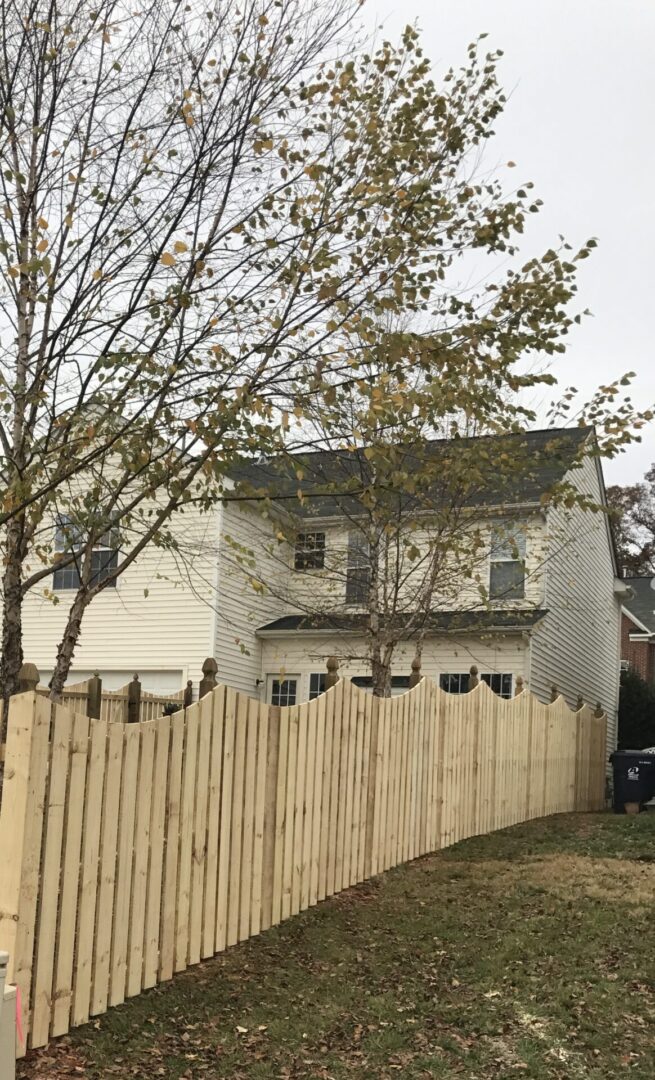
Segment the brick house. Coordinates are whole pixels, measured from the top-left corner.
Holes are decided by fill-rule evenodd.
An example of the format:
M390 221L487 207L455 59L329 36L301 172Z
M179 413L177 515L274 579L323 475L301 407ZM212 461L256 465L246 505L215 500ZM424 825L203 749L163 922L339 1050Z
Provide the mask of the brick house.
M655 579L647 578L628 578L624 580L634 594L632 598L624 602L622 614L621 647L621 657L622 665L634 670L648 682L655 683Z

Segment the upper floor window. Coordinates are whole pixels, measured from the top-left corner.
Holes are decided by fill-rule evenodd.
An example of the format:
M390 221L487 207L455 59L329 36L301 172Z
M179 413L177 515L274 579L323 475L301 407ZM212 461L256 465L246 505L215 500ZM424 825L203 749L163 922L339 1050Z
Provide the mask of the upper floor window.
M91 569L89 586L93 587L109 578L116 569L118 561L118 539L115 530L103 535L94 545L91 555ZM62 553L81 553L85 543L82 530L65 515L61 515L58 521L55 538L55 551ZM79 589L81 581L80 572L82 563L77 559L60 569L55 569L53 577L53 590ZM116 577L107 582L109 587L116 587Z
M489 595L491 599L502 600L524 599L525 595L525 564L526 542L524 528L518 524L506 523L492 528L490 563L490 582Z
M325 564L325 532L304 532L297 534L295 544L294 566L296 570L323 569Z
M368 540L360 531L349 533L348 542L346 577L346 604L362 606L366 604L369 590L371 574L370 551Z

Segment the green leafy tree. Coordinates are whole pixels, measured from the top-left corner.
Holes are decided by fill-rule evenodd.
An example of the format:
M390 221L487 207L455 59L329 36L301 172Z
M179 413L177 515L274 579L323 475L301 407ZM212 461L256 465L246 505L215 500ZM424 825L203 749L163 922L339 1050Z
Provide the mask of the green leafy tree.
M655 746L655 687L633 670L622 671L619 701L618 734L618 745L620 749L640 749Z
M626 575L635 577L655 575L655 464L647 472L643 481L633 485L615 485L608 488L607 493L608 502L612 513L612 521L620 562Z

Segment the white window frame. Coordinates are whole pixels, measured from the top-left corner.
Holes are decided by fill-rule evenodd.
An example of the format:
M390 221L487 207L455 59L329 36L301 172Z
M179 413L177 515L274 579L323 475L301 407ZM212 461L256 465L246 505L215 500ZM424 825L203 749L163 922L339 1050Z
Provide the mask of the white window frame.
M525 527L521 522L498 522L491 525L489 560L489 599L498 603L509 602L517 602L526 599L527 574L526 570L527 558L527 537ZM495 595L492 591L492 579L493 565L503 563L522 565L523 569L523 591L522 596L510 596L505 593ZM497 550L507 544L516 546L518 558L501 557ZM513 550L509 552L513 556Z
M295 698L294 704L299 704L301 699L300 690L302 677L300 673L290 672L282 674L273 672L266 675L266 700L267 704L273 704L273 683L276 681L283 683L287 681L295 681L296 685ZM278 706L281 707L290 707L288 706Z

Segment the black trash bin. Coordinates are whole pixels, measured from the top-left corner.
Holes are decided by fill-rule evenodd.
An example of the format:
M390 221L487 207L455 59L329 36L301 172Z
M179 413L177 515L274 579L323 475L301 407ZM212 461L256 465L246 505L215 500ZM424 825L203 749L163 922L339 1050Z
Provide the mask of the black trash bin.
M614 791L613 806L615 813L626 813L625 807L627 803L638 803L641 809L655 794L655 753L642 750L617 750L609 757L613 767Z

